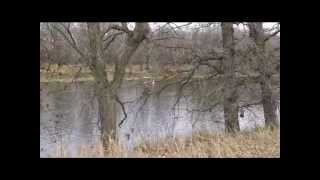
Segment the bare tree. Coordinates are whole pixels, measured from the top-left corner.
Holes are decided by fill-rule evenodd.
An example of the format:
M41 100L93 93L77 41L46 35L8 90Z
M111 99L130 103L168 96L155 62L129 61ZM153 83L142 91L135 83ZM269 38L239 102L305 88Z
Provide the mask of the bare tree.
M250 37L255 43L256 47L255 49L260 61L258 69L260 73L260 81L262 97L262 101L264 112L265 121L265 125L268 127L278 126L276 112L276 105L272 92L272 69L269 64L269 60L266 55L265 52L265 42L271 38L271 37L276 35L279 31L279 30L276 31L268 36L264 33L263 26L261 22L256 22L258 23L248 23L248 25L250 32Z
M117 139L117 135L116 131L117 127L117 103L120 105L125 117L119 124L120 127L127 115L123 104L118 96L118 92L124 79L125 73L125 69L134 53L142 42L146 37L150 30L148 23L136 23L134 30L129 30L126 23L121 23L121 25L111 24L103 31L100 23L87 23L88 53L82 51L79 47L73 35L70 30L70 25L61 22L60 26L54 24L53 27L66 41L85 61L87 63L95 81L95 91L98 102L99 112L99 119L101 126L101 134L104 147L108 147L108 138ZM115 62L115 67L112 78L108 78L108 74L106 71L106 66L110 60L106 54L106 50L115 39L115 38L122 34L126 35L122 53L117 58ZM112 30L118 31L118 33L108 33Z
M225 22L221 23L224 54L223 64L224 78L223 101L224 110L225 126L226 132L235 132L240 130L238 118L238 101L237 103L238 96L236 87L235 68L235 57L234 40L233 33L234 31L233 27L233 23L223 23Z

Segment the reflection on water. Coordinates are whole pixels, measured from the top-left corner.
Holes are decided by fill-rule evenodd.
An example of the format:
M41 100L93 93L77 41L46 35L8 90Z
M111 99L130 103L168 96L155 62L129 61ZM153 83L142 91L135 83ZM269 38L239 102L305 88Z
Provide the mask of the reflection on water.
M142 81L130 81L123 87L120 93L121 100L125 102L126 109L128 116L127 120L118 130L120 143L129 148L133 147L143 140L153 140L167 136L173 137L183 135L189 135L193 132L201 130L205 130L210 132L224 130L223 107L217 106L210 111L205 112L193 111L203 104L197 96L202 95L201 89L210 89L210 82L201 88L197 87L197 92L181 98L178 104L173 109L173 105L176 101L177 95L177 87L173 86L166 89L159 95L153 95L148 98L140 98L146 87ZM78 152L79 146L84 144L88 145L98 143L100 138L97 123L97 102L93 93L92 83L70 84L67 88L61 87L57 89L56 85L41 84L40 105L40 127L41 131L40 136L40 156L43 157L55 156L59 147L63 146L67 156L74 157ZM264 121L262 107L260 106L254 106L244 111L244 117L239 116L241 129L250 128L262 125ZM118 117L122 118L123 115L119 108Z

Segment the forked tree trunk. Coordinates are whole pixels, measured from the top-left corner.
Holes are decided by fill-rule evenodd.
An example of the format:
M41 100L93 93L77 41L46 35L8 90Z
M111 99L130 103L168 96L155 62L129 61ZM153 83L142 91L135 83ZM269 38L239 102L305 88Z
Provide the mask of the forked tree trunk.
M240 131L240 128L238 118L238 109L239 111L237 99L238 99L236 84L235 73L234 43L233 32L234 32L233 27L233 23L221 23L223 42L224 53L223 66L224 75L223 104L224 108L225 128L226 132L231 133L229 132L233 133L237 131Z
M250 36L254 41L257 46L257 51L258 51L261 62L260 63L259 70L261 75L260 80L261 90L262 102L264 111L265 125L267 127L274 127L278 126L278 123L276 113L276 104L273 96L272 89L272 85L271 80L272 76L271 71L271 67L269 67L268 59L266 58L264 49L265 45L265 37L263 29L262 23L249 23L250 35Z
M96 95L98 99L99 119L101 126L101 132L103 144L104 148L107 149L109 145L110 140L115 141L118 139L117 134L117 104L118 106L116 99L117 93L121 86L124 79L126 66L127 66L131 58L136 51L139 46L149 32L149 27L147 23L136 23L135 29L127 34L127 38L125 42L124 50L120 57L116 62L115 69L112 81L108 81L107 74L105 70L105 66L106 62L103 50L102 51L103 43L99 23L88 23L88 35L89 39L90 51L90 68L93 75L95 79L95 85Z

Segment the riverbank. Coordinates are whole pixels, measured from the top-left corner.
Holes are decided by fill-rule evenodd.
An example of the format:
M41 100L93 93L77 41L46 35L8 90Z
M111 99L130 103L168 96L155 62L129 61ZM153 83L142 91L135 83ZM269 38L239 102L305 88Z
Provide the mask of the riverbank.
M156 143L143 143L130 152L113 142L107 150L107 156L103 156L103 149L101 145L97 145L89 147L85 146L81 147L79 151L79 157L113 157L124 158L128 157L149 158L204 158L265 158L280 157L280 129L271 130L269 129L257 129L251 132L241 132L233 135L222 133L211 134L205 133L196 134L191 137L182 139L183 138L173 139L164 139L160 140ZM62 153L58 157L66 157L68 156Z
M94 79L88 67L77 65L64 65L58 66L57 64L45 65L40 69L40 83L57 82L70 83L74 82L78 82L93 81ZM128 81L132 80L151 79L157 80L170 79L175 77L176 75L175 73L169 73L169 74L162 72L155 73L155 72L146 71L145 69L141 69L139 65L131 65L126 68L126 74L124 78ZM111 65L105 68L109 79L110 80L114 79L113 78L114 65ZM172 72L175 68L170 68ZM203 78L201 76L197 78Z

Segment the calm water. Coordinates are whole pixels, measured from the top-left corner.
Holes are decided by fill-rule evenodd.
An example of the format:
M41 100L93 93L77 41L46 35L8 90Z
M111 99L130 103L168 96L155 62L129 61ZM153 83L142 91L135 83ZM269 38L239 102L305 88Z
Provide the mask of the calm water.
M120 142L130 149L143 140L153 140L163 137L187 136L196 131L207 131L211 132L224 130L224 121L222 107L218 106L211 111L206 112L190 111L198 108L206 104L198 97L209 93L211 83L206 83L189 90L186 97L182 97L180 101L173 110L173 105L177 97L177 87L172 86L164 90L159 96L155 95L145 98L140 98L143 92L147 90L152 90L152 86L146 87L143 80L126 82L120 93L120 97L122 101L128 101L125 105L128 117L125 123L118 129ZM99 143L99 133L97 119L97 102L93 92L92 83L82 83L69 85L65 89L63 85L57 85L53 84L41 84L40 103L40 157L50 157L55 156L57 151L62 144L69 157L77 156L80 145L87 145ZM264 120L262 106L255 106L244 111L244 117L240 117L240 125L241 129L250 128L263 125ZM253 93L249 91L242 91L241 94L245 97L248 95L254 99L259 96L259 93ZM119 120L123 118L123 114L119 108ZM242 99L246 102L246 97Z

